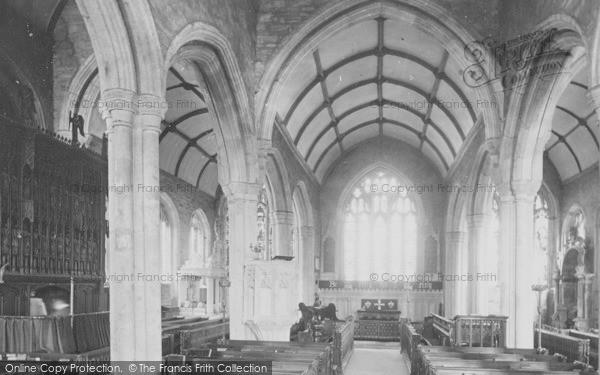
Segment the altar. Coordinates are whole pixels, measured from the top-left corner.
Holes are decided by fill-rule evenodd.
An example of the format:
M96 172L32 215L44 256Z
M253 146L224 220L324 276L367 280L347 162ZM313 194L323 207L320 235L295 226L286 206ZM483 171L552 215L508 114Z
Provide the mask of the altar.
M442 283L435 282L410 284L373 282L348 282L337 280L320 280L318 286L319 297L323 304L334 303L337 309L337 316L344 316L353 315L363 308L362 300L366 299L383 300L397 300L398 305L396 309L402 311L403 316L417 322L422 322L426 316L432 313L439 313L443 298Z
M363 299L361 302L362 308L357 311L357 318L355 322L355 331L354 335L355 339L385 340L383 341L391 340L395 341L400 339L400 321L401 311L397 310L398 300L394 299Z

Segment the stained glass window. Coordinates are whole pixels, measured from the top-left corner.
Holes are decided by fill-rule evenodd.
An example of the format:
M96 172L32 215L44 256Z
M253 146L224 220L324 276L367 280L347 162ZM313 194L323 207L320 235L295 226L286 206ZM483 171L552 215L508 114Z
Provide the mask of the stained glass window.
M343 271L345 280L370 280L371 273L381 274L386 273L397 275L402 274L409 275L417 273L417 213L416 206L412 198L403 191L398 192L399 179L390 172L385 170L378 170L361 180L358 185L353 188L344 209L343 215Z

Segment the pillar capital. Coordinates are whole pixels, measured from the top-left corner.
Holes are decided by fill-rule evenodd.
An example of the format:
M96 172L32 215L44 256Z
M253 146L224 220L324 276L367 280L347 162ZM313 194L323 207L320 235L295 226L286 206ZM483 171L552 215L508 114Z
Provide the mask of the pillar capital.
M467 215L466 220L467 218L467 226L472 229L477 228L479 228L484 227L490 217L490 215L482 213L478 214L473 214Z
M292 224L293 222L294 213L290 211L271 211L271 216L274 222L278 224Z
M511 182L512 190L516 200L519 201L533 202L539 190L541 183L540 181L526 180L519 180Z
M143 130L155 131L160 133L160 124L165 115L168 108L168 103L162 98L156 95L150 94L142 94L137 97L135 105L137 112L137 116L141 119L141 123Z
M466 232L462 231L450 231L446 232L446 241L448 242L457 243L463 241L466 237L467 236Z
M233 202L237 200L250 198L256 200L259 192L262 187L259 183L254 183L234 181L222 186L223 191L226 197L229 202Z

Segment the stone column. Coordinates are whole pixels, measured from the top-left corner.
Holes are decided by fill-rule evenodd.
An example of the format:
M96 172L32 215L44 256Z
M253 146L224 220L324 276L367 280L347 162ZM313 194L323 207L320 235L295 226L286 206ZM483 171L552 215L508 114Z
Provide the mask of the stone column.
M293 225L293 212L287 211L271 211L271 219L274 226L273 245L273 256L279 255L286 256L291 256L293 253L291 238Z
M488 290L485 284L478 280L477 274L489 272L486 268L485 260L488 247L489 238L486 237L486 223L489 215L479 214L467 215L468 235L468 263L469 261L468 272L469 276L473 278L469 280L468 296L470 296L469 301L468 312L471 314L488 315Z
M589 102L594 109L598 118L597 126L600 125L600 84L589 89L587 94ZM600 287L598 287L599 293L596 297L596 299L600 299ZM598 327L600 327L600 311L598 317ZM600 278L597 278L598 282L600 282ZM600 268L597 269L600 270Z
M459 273L459 266L461 249L464 248L464 243L466 239L466 233L461 231L454 231L450 232L446 232L446 252L444 274L449 276L454 275ZM444 300L445 306L444 311L444 315L450 318L462 312L460 306L462 302L457 283L452 281L444 281Z
M313 302L315 291L315 272L314 261L315 257L314 248L314 228L310 226L301 226L298 238L300 242L299 250L302 254L299 254L301 274L300 276L302 288L300 296L301 296L301 301L308 305Z
M230 338L242 340L253 337L247 330L243 319L244 315L244 266L246 262L252 259L254 254L250 249L250 244L256 242L258 193L261 185L255 183L237 182L231 182L222 188L227 198L229 223L229 276L231 283L229 290L229 299L227 304L230 318Z
M536 302L535 295L532 290L531 267L533 263L534 232L533 201L541 183L529 181L512 181L511 184L503 183L497 185L500 198L501 242L499 280L501 284L501 312L509 317L507 325L507 347L528 348L533 348L532 322L536 314Z
M156 105L145 105L145 103L161 103L159 98L146 96L138 97L135 93L125 90L112 89L103 93L103 117L107 122L108 150L109 252L110 270L112 274L123 276L124 282L110 282L110 304L111 360L160 360L162 356L161 341L160 279L152 276L159 276L161 271L159 204L158 188L159 184L159 126L164 112L155 110Z

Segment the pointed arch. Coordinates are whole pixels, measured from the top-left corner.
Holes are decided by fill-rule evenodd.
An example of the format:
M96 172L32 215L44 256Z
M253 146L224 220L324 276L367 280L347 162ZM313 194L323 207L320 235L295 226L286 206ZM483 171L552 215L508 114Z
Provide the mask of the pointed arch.
M191 61L197 64L202 72L209 91L219 125L214 130L216 135L219 184L226 186L231 182L257 182L258 176L256 138L253 131L254 123L252 112L250 108L248 96L237 60L229 42L218 30L213 27L200 22L196 22L185 27L171 42L165 57L165 66L169 67L178 62L184 60ZM167 71L163 70L165 82Z
M343 29L365 20L384 16L389 19L408 20L412 23L427 25L421 29L446 46L451 55L456 58L465 68L472 64L471 56L467 56L465 46L472 42L480 39L474 30L468 30L456 20L449 17L447 9L434 3L429 3L425 10L417 0L404 0L392 3L385 1L352 0L325 6L318 15L306 22L301 29L288 37L281 44L283 46L267 65L259 86L267 89L257 92L255 109L258 127L257 132L260 138L270 139L276 116L275 104L283 89L282 84L305 56L311 53L318 41ZM486 131L486 139L498 138L501 133L501 113L504 101L499 83L495 82L474 89L483 99L500 104L495 108L482 110ZM491 59L487 51L483 51L487 60Z

